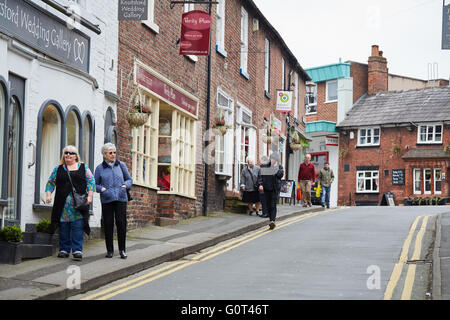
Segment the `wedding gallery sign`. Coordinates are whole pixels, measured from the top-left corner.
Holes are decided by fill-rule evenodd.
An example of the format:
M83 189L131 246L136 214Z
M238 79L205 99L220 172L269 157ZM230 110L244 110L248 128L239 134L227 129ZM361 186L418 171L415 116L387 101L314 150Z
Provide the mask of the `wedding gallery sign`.
M77 30L69 28L66 22L59 18L49 13L42 8L26 0L0 0L0 30L7 35L12 37L55 59L87 73L89 72L90 38Z

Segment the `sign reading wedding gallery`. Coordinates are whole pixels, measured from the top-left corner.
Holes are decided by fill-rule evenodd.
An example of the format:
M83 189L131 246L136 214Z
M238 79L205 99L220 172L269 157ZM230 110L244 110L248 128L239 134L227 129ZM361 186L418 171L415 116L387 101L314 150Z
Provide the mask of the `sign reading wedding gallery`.
M80 7L83 24L71 25L71 18L60 11L38 0L0 0L0 182L0 211L3 215L1 225L20 225L23 231L27 223L37 223L43 218L49 218L52 204L45 204L45 187L52 170L58 165L65 145L73 145L78 148L82 161L93 171L102 160L100 149L107 138L94 132L107 132L114 123L104 123L116 118L117 102L117 69L113 67L117 58L118 41L112 32L118 24L117 13L110 15L101 9L109 3L105 0L89 3L89 10L96 12L96 16L87 14L85 4ZM95 196L90 220L91 230L100 232L101 205ZM100 30L97 26L106 23L112 30ZM91 52L99 53L98 57L91 56ZM101 67L107 60L108 66Z

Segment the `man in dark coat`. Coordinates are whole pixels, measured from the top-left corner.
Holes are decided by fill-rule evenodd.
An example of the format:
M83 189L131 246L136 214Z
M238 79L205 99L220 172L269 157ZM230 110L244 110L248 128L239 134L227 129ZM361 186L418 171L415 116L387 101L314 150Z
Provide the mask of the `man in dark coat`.
M271 230L275 228L275 222L277 211L277 204L279 196L281 185L281 179L284 175L284 171L283 167L279 163L280 161L278 153L275 152L270 155L270 160L267 162L261 165L261 173L258 178L259 190L264 192L268 212L269 216L270 222L269 226Z

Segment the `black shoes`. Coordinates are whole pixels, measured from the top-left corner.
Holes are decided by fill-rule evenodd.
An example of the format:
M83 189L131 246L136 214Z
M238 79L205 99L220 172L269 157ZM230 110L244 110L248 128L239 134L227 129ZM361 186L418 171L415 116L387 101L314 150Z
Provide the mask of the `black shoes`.
M113 252L107 252L106 256L104 257L108 258L112 258L113 256Z
M253 211L249 211L249 216L252 216Z
M69 256L69 254L67 252L63 251L62 251L58 253L57 257L60 258L68 258Z
M274 221L271 221L269 225L269 229L272 230L276 227L274 226L276 226Z
M127 256L125 251L120 251L120 255L121 259L127 259Z
M262 218L267 218L270 216L267 214L263 214L259 216Z
M76 261L82 261L82 254L80 253L74 253L73 256L73 260Z

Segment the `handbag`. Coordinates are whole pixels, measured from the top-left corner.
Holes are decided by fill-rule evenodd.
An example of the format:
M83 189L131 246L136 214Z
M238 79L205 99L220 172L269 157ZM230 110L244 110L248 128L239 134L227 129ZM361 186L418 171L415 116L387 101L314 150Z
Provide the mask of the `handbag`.
M74 202L74 207L75 209L80 211L84 211L89 209L88 196L87 190L86 192L82 194L77 192L73 185L70 174L70 170L67 170L67 172L71 186L72 186L72 191Z
M128 201L130 201L134 199L131 197L130 190L127 188L126 187L126 192ZM120 165L122 172L124 178L124 173L123 168L121 163L118 165Z

